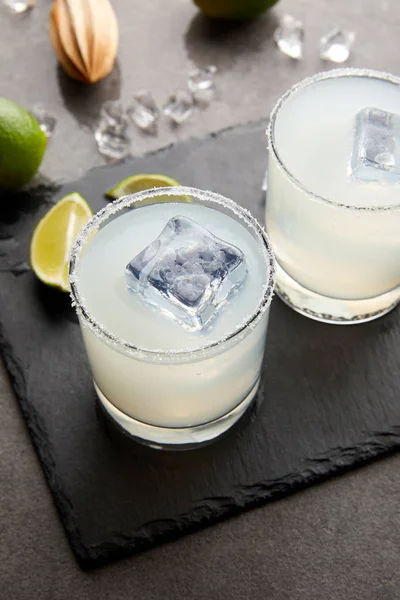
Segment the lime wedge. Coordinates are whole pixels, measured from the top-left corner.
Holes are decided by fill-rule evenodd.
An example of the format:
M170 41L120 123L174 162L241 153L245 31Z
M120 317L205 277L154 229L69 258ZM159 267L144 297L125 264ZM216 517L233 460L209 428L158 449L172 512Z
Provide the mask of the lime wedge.
M89 220L93 213L86 201L79 193L75 192L63 197L48 211L35 227L30 248L30 260L33 271L40 280L46 284L67 292L69 291L68 270L70 254L74 242L83 227Z
M119 182L111 189L106 192L106 196L114 200L126 195L131 194L150 189L160 187L180 186L179 182L168 176L160 174L137 174L126 178ZM157 202L191 202L192 200L189 196L185 195L179 196L174 196L162 195L157 197ZM140 203L141 206L153 203L153 199L149 198Z

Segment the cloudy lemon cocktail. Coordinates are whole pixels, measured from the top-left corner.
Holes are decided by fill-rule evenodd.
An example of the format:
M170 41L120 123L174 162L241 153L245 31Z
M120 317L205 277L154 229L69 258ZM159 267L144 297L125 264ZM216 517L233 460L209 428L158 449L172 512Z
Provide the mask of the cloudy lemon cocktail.
M106 207L91 220L78 239L71 258L70 281L97 394L105 409L130 434L153 445L191 444L207 441L223 433L244 413L254 397L259 383L274 276L273 258L264 231L250 214L231 201L216 194L183 187L173 187L143 192L126 197Z

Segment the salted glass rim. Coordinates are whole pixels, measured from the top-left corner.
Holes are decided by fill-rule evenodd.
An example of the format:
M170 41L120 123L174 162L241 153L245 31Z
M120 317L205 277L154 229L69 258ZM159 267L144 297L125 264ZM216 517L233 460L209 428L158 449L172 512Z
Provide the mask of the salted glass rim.
M155 188L124 196L115 201L108 204L93 216L83 228L74 243L70 257L69 270L69 277L72 304L75 308L79 317L83 320L85 326L89 327L97 337L127 354L131 354L159 358L167 357L172 358L194 357L205 353L231 340L244 336L247 329L256 325L271 303L275 284L275 262L273 252L267 234L263 228L250 212L233 201L217 193L184 186L172 186L170 187ZM79 279L78 268L82 252L91 235L113 215L126 208L130 208L146 199L164 195L172 196L193 196L202 201L227 208L238 217L243 220L256 236L260 243L268 270L267 278L255 310L248 316L227 336L208 344L190 349L174 350L170 351L166 350L151 349L135 345L114 335L109 331L90 314L79 291Z
M275 137L275 125L280 109L287 100L293 95L299 91L309 86L324 80L345 77L352 77L371 78L389 82L400 86L400 78L387 72L370 69L354 68L345 68L333 69L315 74L302 80L294 85L281 96L275 105L270 115L270 118L266 132L269 143L269 148L273 153L282 169L294 184L313 199L324 203L336 208L349 210L357 212L376 212L395 211L400 209L400 203L382 206L359 206L336 202L314 192L293 175L281 158L277 149L277 143Z

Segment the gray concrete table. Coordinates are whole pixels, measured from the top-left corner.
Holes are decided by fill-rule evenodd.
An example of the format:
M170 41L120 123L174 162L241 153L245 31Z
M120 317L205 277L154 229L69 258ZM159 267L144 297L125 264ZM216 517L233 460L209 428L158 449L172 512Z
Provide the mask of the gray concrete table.
M346 600L394 600L400 598L400 456L395 456L159 548L91 573L81 573L72 556L4 369L0 369L0 597L15 600L67 600L84 598L123 600L193 599ZM29 107L41 101L59 121L41 171L52 180L73 179L92 166L103 164L103 158L97 153L91 129L103 100L120 98L126 105L136 90L149 88L161 104L172 90L185 84L186 74L192 67L215 63L219 69L217 98L210 108L197 114L178 130L163 122L156 138L135 134L132 141L132 154L139 154L191 136L199 136L234 124L265 117L280 94L294 82L325 67L318 57L318 39L334 25L354 30L358 36L349 65L400 72L398 37L400 29L400 7L397 0L284 0L267 16L238 28L218 28L208 25L189 0L113 0L121 30L118 64L112 75L102 84L81 92L81 88L68 81L58 66L48 39L47 21L51 0L37 0L38 6L28 14L16 17L0 4L0 94ZM286 12L303 19L306 32L305 61L293 62L276 49L271 38L278 17Z

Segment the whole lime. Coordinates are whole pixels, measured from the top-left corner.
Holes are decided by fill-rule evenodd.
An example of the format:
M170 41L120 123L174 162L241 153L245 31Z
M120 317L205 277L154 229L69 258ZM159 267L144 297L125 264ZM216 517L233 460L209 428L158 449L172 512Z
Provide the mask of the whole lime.
M218 19L233 20L242 20L255 18L274 5L279 0L194 0L195 3L207 17Z
M30 181L35 174L42 160L46 148L47 140L36 119L25 109L13 101L0 97L0 189L7 190L14 190L18 189Z

